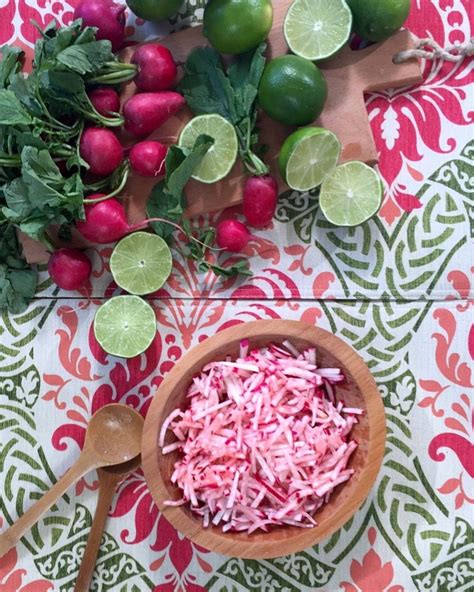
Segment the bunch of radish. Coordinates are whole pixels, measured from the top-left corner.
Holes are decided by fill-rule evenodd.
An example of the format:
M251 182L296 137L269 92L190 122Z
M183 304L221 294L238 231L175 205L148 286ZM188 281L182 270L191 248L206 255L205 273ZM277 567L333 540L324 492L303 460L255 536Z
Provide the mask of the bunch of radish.
M103 118L112 118L130 134L139 140L151 134L182 108L185 102L183 96L173 90L177 77L177 68L171 53L167 48L157 43L151 43L136 49L131 62L136 69L135 84L138 91L121 106L118 92L110 86L99 86L89 91L88 96L94 110ZM101 194L89 195L85 209L85 219L76 223L77 230L88 240L98 245L116 241L137 228L129 225L123 205L115 198ZM126 152L117 135L110 128L91 126L85 128L79 141L79 153L88 166L88 173L97 178L104 178L114 173L123 165ZM82 0L75 9L74 18L81 18L84 26L97 27L96 39L109 39L115 52L121 49L125 41L125 24L124 7L116 4L111 0ZM75 290L84 286L91 275L92 267L90 260L81 250L63 247L52 254L48 268L50 275L57 285L66 290ZM134 144L128 153L128 162L125 166L125 180L129 166L136 175L150 177L162 177L165 173L165 161L167 149L161 142L146 140ZM145 221L140 227L147 226Z
M170 51L158 42L141 45L134 53L130 64L117 63L108 83L119 83L123 72L124 80L128 80L132 69L137 92L122 105L117 91L109 85L95 87L88 92L92 110L104 125L121 126L138 140L128 151L128 160L124 163L126 152L115 132L107 127L90 126L85 128L79 141L79 154L88 167L88 173L99 179L114 175L123 177L118 187L123 187L130 168L136 175L153 178L164 176L167 147L158 141L144 139L160 127L184 106L185 98L174 89L177 79L177 67ZM115 196L117 189L109 198L103 194L88 195L85 204L85 219L76 223L77 230L88 240L96 244L104 244L118 240L139 227L129 225L123 204ZM81 18L84 26L97 27L97 39L109 39L115 52L125 44L125 23L124 8L111 0L81 0L75 9L74 18ZM249 226L263 228L270 224L276 208L278 194L276 181L268 174L248 177L243 190L243 213ZM84 286L91 273L91 266L84 254L77 249L61 249L53 254L49 268L51 277L63 289L76 289ZM224 220L216 227L216 242L219 248L234 253L243 252L252 236L245 225L237 220ZM145 221L138 226L143 229L150 221Z
M124 102L122 110L122 118L125 130L137 138L146 137L156 130L183 107L185 102L182 95L172 90L176 82L177 68L170 51L159 43L154 43L137 48L131 61L136 67L135 84L139 92ZM105 176L110 174L120 166L124 157L122 146L116 136L110 129L91 127L85 130L81 138L80 147L80 155L89 166L89 172L96 175ZM143 145L137 144L132 148L134 157L130 159L130 164L135 174L147 176L158 176L164 174L164 162L166 151L161 143L148 141ZM117 116L120 108L120 99L118 93L110 87L102 88L98 87L89 92L89 98L95 110L102 116ZM84 4L90 5L90 1L80 3L78 10ZM107 1L100 0L99 4Z

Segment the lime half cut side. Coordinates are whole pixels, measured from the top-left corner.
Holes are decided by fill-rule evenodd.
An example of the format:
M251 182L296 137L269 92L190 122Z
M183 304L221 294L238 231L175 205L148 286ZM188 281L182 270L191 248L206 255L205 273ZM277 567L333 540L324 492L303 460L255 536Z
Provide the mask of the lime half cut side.
M328 174L335 168L340 154L341 146L339 140L333 132L320 127L307 127L298 129L286 139L281 148L279 156L279 162L280 172L290 188L299 191L308 191L320 185Z
M339 165L324 181L320 190L320 209L329 222L338 226L356 226L366 221L375 215L381 206L383 195L383 184L377 172L372 168L362 162L354 161Z
M140 297L133 295L115 296L107 301L97 310L94 321L94 333L98 342L105 351L112 355L125 358L132 358L144 352L151 344L156 334L156 321L155 314L151 306Z
M111 256L110 263L111 272L116 284L131 294L142 295L149 294L161 288L170 275L172 267L172 258L170 250L166 243L160 236L146 232L135 232L122 239L116 246Z
M226 177L232 168L236 160L238 151L238 142L236 133L233 125L220 115L214 114L196 116L185 126L180 135L179 140L179 147L191 150L197 138L202 134L206 134L214 139L214 143L205 155L198 167L194 171L192 177L197 180L208 184L216 182Z
M295 0L288 10L284 24L284 34L288 45L293 53L312 61L325 59L335 54L340 48L346 44L351 34L352 22L352 13L344 0Z

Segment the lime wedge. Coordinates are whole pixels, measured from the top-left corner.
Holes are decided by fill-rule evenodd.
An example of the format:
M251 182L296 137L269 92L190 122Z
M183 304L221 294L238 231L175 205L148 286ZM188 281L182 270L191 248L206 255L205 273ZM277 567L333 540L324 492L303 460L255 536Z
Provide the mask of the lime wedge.
M362 162L352 161L339 166L326 178L321 187L319 204L322 212L329 222L338 226L356 226L366 221L376 214L382 204L383 186L380 178L376 171Z
M323 128L313 127L307 127L296 130L284 141L279 154L279 166L282 177L291 188L298 191L306 191L314 188L321 184L326 176L334 169L339 158L341 146L335 134Z
M344 0L295 0L288 10L284 23L284 34L288 45L293 53L297 55L312 61L325 59L335 54L348 40L351 33L352 23L352 13Z
M230 171L235 163L238 151L238 142L236 133L232 124L218 114L210 114L208 115L201 115L194 118L185 126L181 133L179 140L179 146L183 148L191 149L199 135L206 134L214 139L214 143L204 157L200 164L194 171L193 178L204 183L213 183L218 181L225 177Z
M156 321L155 314L151 306L138 296L131 295L115 296L107 301L97 310L94 321L94 334L101 347L108 353L115 356L126 358L132 358L144 352L151 344L156 334Z
M171 273L172 265L172 258L170 250L166 243L160 236L146 232L134 232L121 240L115 247L110 259L110 268L114 279L118 286L132 294L143 295L154 292L163 286Z

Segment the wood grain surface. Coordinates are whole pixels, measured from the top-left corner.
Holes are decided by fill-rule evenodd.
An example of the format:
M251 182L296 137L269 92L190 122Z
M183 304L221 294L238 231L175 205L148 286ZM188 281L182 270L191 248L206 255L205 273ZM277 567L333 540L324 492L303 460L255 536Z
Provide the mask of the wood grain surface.
M383 403L372 375L362 359L350 346L334 335L324 330L298 321L276 320L263 320L238 325L225 330L207 339L181 358L167 375L154 397L146 418L142 444L142 465L150 491L161 512L174 527L194 542L210 550L231 556L256 559L271 558L301 551L329 536L347 522L365 500L373 485L381 465L384 453L386 424ZM172 507L164 505L165 500L182 498L179 489L171 483L170 477L179 452L163 455L158 447L158 439L163 421L177 407L184 409L186 404L185 395L193 377L210 361L224 359L226 355L237 356L242 338L249 338L251 347L267 345L271 342L281 343L288 338L300 351L309 346L316 346L318 365L322 367L341 367L346 376L347 381L336 389L336 398L343 398L347 405L364 408L365 413L352 431L352 436L359 444L348 465L356 471L349 482L336 488L328 503L316 512L317 527L308 529L286 526L279 527L267 533L223 533L219 527L203 528L200 517L195 516L187 506ZM165 445L174 440L172 434L168 433Z

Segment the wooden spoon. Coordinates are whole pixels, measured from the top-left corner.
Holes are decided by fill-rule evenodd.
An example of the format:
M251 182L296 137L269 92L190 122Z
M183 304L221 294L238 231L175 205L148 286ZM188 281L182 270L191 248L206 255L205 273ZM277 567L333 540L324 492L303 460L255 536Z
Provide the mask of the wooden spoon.
M90 584L94 570L109 509L111 505L118 484L129 474L141 465L141 458L139 454L133 459L127 462L111 466L98 469L99 490L96 510L76 581L74 592L88 592L90 588Z
M138 413L128 406L120 404L110 404L99 409L92 417L87 428L83 450L74 465L52 487L43 497L30 508L8 529L0 535L0 557L4 556L19 540L54 504L67 490L90 470L121 463L133 459L140 453L143 424L143 418Z

